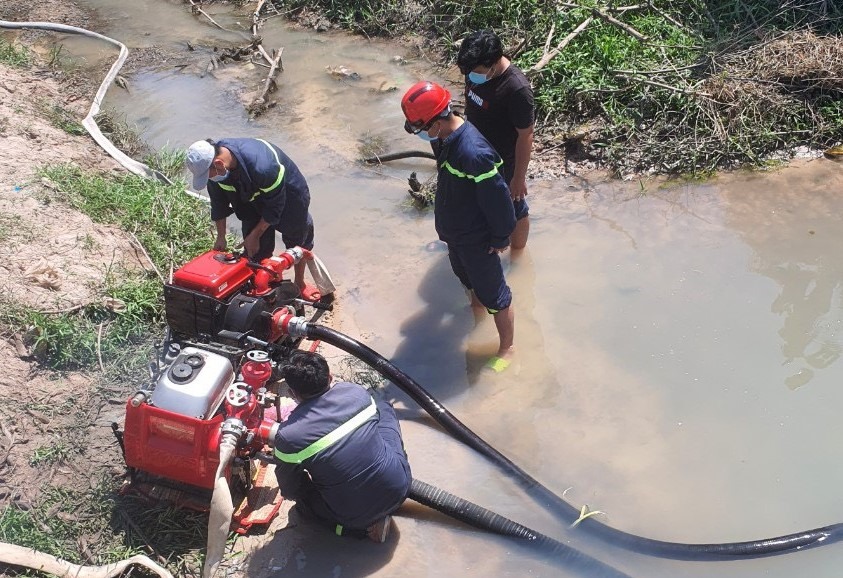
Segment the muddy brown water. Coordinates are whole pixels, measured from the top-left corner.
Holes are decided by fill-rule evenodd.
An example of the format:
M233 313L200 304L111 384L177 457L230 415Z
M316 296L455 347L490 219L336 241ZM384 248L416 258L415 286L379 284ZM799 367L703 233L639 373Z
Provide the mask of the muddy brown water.
M399 103L402 90L423 76L438 77L422 58L395 65L393 55L409 56L397 44L290 29L275 18L262 31L265 47L285 47L276 109L250 123L237 96L243 86L256 87L255 73L231 66L200 78L204 55L191 67L147 70L130 77L130 93L111 89L106 104L124 113L154 146L183 146L204 137L261 136L278 143L298 163L311 185L317 251L339 284L338 328L367 343L417 380L487 441L573 504L607 512L603 520L626 531L664 540L700 543L760 539L843 521L840 409L843 405L843 259L843 165L817 158L776 172L722 176L704 184L628 183L570 177L530 184L532 229L528 250L517 262L506 261L515 297L517 364L498 376L479 370L496 343L491 319L476 324L433 231L432 215L408 207L405 180L411 170L428 177L434 170L430 160L407 160L374 170L355 162L363 136L382 137L390 150L424 149L425 143L403 132ZM385 547L342 540L303 525L278 533L247 566L249 576L574 576L569 570L507 541L484 534L411 506L397 518L398 538ZM543 511L497 469L432 426L408 400L395 393L415 476L555 537L637 577L790 576L837 577L843 560L843 543L772 558L736 562L692 563L649 558L594 541ZM191 16L181 3L85 0L108 23L105 32L135 49L152 46L184 51L184 40L200 46L237 38ZM218 21L232 29L250 18L212 4L207 8ZM341 64L361 74L360 81L336 80L325 69ZM90 61L109 54L84 41L75 48ZM377 90L391 84L400 90L382 93Z

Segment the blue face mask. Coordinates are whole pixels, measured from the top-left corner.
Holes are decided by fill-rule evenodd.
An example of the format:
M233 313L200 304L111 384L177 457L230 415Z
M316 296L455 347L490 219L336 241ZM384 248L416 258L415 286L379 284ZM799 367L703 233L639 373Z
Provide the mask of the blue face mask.
M478 73L471 71L473 72L469 72L468 77L469 81L474 84L479 85L484 83L488 81L487 75Z
M431 142L436 140L439 138L437 137L431 137L427 132L423 131L422 131L417 134L418 137L427 142Z
M493 66L484 74L478 73L472 71L468 73L468 80L474 84L478 85L482 84L490 80L489 74L493 74Z
M227 168L225 172L223 175L218 175L211 177L208 179L214 182L221 182L227 179L230 173L230 172Z

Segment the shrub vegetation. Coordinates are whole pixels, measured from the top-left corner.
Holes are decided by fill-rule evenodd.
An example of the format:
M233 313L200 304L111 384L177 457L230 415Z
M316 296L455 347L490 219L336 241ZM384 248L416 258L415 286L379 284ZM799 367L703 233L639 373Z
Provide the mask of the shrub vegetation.
M799 147L824 148L838 142L843 134L843 4L829 0L650 0L617 4L609 0L473 2L468 0L285 0L283 8L301 16L314 9L340 25L367 35L421 35L438 48L444 65L454 60L460 39L470 31L489 26L503 38L515 61L532 79L537 101L537 126L543 144L594 157L619 174L648 172L696 174L744 165L764 166L773 154L783 156Z

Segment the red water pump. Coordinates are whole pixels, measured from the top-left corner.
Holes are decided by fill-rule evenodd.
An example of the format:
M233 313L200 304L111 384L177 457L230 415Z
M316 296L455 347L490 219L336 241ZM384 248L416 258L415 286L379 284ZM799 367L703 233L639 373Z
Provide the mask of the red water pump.
M299 346L299 341L277 331L272 317L302 314L305 305L295 284L283 277L305 254L298 246L256 264L239 255L212 251L198 256L173 273L173 281L164 288L168 336L151 366L151 383L136 393L127 401L124 431L114 427L132 477L131 484L151 495L190 505L201 505L211 495L219 462L219 446L222 436L232 434L238 441L235 458L226 474L231 484L237 479L247 492L255 477L255 458L271 434L272 421L263 421L264 411L278 399L277 367ZM316 316L331 306L317 304Z

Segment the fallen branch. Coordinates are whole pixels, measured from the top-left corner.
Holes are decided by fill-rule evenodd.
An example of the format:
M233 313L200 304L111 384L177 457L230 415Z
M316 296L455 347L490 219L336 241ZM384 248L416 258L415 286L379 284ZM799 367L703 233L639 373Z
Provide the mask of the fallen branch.
M647 3L649 8L679 28L690 34L700 37L701 35L699 31L692 29L690 29L682 23L671 16L667 12L662 10L655 6L652 0L648 0Z
M550 51L550 44L553 36L555 32L555 22L553 22L550 30L546 39L543 49L543 56L548 54Z
M257 4L256 8L252 16L252 26L251 31L253 36L257 36L257 32L260 27L262 23L260 17L260 13L263 6L266 0L259 0Z
M165 280L161 273L158 269L154 262L151 258L141 242L139 240L134 233L130 233L134 246L142 252L149 264L163 284Z
M714 98L710 94L703 92L680 88L666 84L646 79L633 77L622 74L617 76L628 81L637 82L673 91L674 92L694 96L699 96L709 98Z
M144 555L137 555L116 563L100 566L83 566L71 563L53 556L24 547L6 543L0 543L0 563L32 569L42 573L54 575L63 578L110 578L119 575L132 565L142 566L162 578L174 578L171 573Z
M257 44L257 49L259 52L267 62L271 70L272 67L273 59L266 51L263 47L261 43Z
M38 313L43 314L61 314L73 312L84 308L88 306L93 304L95 302L86 302L63 308L59 309L45 310L39 310Z
M662 74L672 72L677 73L684 70L690 70L706 66L708 64L704 62L698 62L690 65L678 67L673 67L664 69L642 70L607 69L610 74L624 74L643 75Z
M259 95L249 106L249 111L253 116L257 116L266 110L269 106L266 100L267 94L277 89L275 81L276 71L280 66L280 71L283 71L283 65L279 63L283 52L283 47L277 50L273 50L273 54L271 62L271 66L269 71L262 91Z
M190 3L194 12L204 15L211 23L220 29L226 31L231 31L222 26L218 23L209 15L201 9L199 5L194 2L194 0L189 0Z
M102 359L101 350L101 343L103 326L103 322L101 322L98 327L98 330L96 344L96 350L98 362L101 371L105 371Z
M593 17L589 17L577 26L577 28L569 34L552 50L544 54L543 55L540 60L527 71L528 74L534 74L538 72L551 60L557 55L593 21ZM546 47L549 46L550 36L546 43ZM553 30L551 30L552 35Z
M603 20L621 29L634 37L638 40L643 42L647 40L646 36L636 30L630 26L620 21L603 11L597 8L592 8L592 13Z

